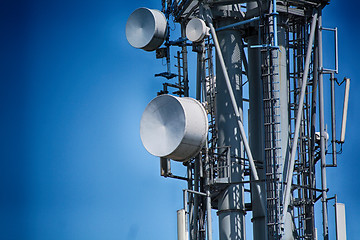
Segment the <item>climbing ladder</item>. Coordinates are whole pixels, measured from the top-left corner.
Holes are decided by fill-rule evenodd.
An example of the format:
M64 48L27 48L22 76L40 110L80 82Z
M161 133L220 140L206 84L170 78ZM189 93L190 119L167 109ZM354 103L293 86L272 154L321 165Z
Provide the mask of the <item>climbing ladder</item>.
M269 239L281 239L281 225L280 221L281 205L281 192L282 182L281 184L282 175L281 171L282 167L282 154L280 134L281 130L280 109L280 88L278 66L279 62L278 57L278 50L272 47L274 42L273 26L272 28L273 18L269 17L263 18L263 23L267 23L269 24L260 25L263 46L266 46L261 49L262 61L261 65L262 69L263 94L264 116L265 142L266 183L267 201L267 222Z

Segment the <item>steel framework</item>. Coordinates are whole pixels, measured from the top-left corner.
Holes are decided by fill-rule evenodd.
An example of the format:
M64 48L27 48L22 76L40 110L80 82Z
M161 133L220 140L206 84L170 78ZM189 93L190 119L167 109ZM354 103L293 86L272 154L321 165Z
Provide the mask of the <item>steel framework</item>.
M335 46L335 69L326 69L323 65L322 31L333 31L337 45L337 29L323 28L322 23L322 12L329 0L184 0L162 0L162 11L170 22L171 18L181 26L180 37L173 39L169 26L165 46L156 50L157 57L166 59L167 71L156 75L167 79L158 95L170 93L181 97L189 95L189 47L196 55L196 99L206 104L209 120L209 132L206 144L197 156L184 163L187 168L187 178L172 175L169 159L161 159L162 176L187 180L188 188L184 190L184 209L186 214L188 234L181 235L180 239L201 240L212 239L211 209L218 210L220 239L245 239L245 213L252 212L253 239L317 239L314 206L320 199L322 205L323 239L329 239L327 208L328 202L326 180L326 167L336 167L337 149L344 143L344 139L337 140L335 125L335 76L338 72L337 50ZM327 144L330 135L326 132L324 117L324 75L330 75L331 88L332 124L331 140L332 148L332 164L326 164ZM210 29L210 35L200 42L189 42L186 37L186 25L192 17L202 19ZM174 56L176 72L172 74L170 66L173 60L169 48L178 48ZM316 179L316 170L320 170L321 179ZM248 122L248 135L244 129L244 122ZM247 109L249 114L242 114Z

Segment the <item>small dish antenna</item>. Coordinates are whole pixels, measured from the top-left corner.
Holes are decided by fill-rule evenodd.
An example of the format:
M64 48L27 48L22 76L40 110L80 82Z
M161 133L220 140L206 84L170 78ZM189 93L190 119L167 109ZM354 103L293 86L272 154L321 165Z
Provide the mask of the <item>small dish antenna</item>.
M201 42L205 37L209 36L209 32L210 28L206 26L205 22L201 19L197 18L192 18L188 23L186 27L186 36L190 41L195 42Z
M126 36L128 41L133 47L146 50L147 51L153 51L160 47L164 41L166 37L167 21L164 15L161 11L154 9L149 9L143 7L135 10L129 17L126 26Z

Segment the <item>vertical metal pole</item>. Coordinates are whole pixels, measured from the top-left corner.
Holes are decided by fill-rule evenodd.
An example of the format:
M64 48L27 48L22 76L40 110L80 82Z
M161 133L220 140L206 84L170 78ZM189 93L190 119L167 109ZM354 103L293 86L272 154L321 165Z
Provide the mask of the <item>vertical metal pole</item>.
M335 71L337 75L338 72L338 30L336 26L335 31Z
M316 91L318 83L319 71L318 65L319 63L319 58L318 35L318 31L315 32L314 53L314 58L313 71L314 69L313 78L312 90L311 118L311 123L310 138L311 142L310 149L309 154L310 152L309 163L309 184L311 188L315 188L316 183L315 180L315 137L316 127L317 91ZM307 217L305 233L311 237L315 238L315 230L314 207L314 198L316 197L313 190L309 190L309 197L311 201L307 206L306 213L306 219ZM317 27L318 29L318 24Z
M206 205L207 215L207 230L208 240L212 240L212 225L211 208L211 201L210 192L208 189L206 192L207 195L206 200L207 207Z
M187 214L188 212L187 204L188 200L187 195L187 191L185 190L183 190L183 206Z
M322 198L322 205L323 227L323 234L324 240L329 240L328 233L328 228L327 195L327 189L326 168L326 164L325 141L325 135L324 112L324 107L323 84L323 75L320 71L318 91L319 89L319 107L320 141L321 162L321 166ZM319 18L319 27L318 32L319 30L319 66L321 72L323 68L323 58L322 35L322 29L321 31L322 23L322 14L320 11Z
M281 147L280 155L281 153L281 160L277 163L281 165L278 170L279 176L287 171L283 169L286 169L290 156L290 140L289 127L290 123L289 114L289 89L287 75L287 55L286 46L287 48L286 31L284 26L278 26L278 40L277 44L278 49L273 49L271 52L272 58L272 62L279 66L274 66L274 72L279 74L273 75L273 81L280 82L277 84L273 83L274 86L278 85L277 87L279 91L279 102L280 106L279 111L280 116L276 121L280 120L280 128L278 129L281 133L277 133L278 139L275 138L273 141L280 141L279 145L277 145ZM273 96L276 96L275 92ZM275 119L277 117L272 117ZM275 112L276 115L276 109ZM273 145L276 146L276 144Z
M197 47L197 70L196 87L196 99L200 101L201 101L201 87L203 72L204 72L203 69L203 44L199 44L199 45L195 47Z
M331 118L332 136L332 156L333 162L331 166L334 167L338 166L337 165L336 144L336 124L335 105L335 82L334 71L333 73L332 71L330 80L331 84Z
M208 240L212 240L212 223L211 210L212 208L211 203L211 199L209 186L210 182L210 164L209 160L208 147L207 149L208 144L206 140L205 161L205 179L206 197L206 203L207 221L207 232Z
M189 235L188 233L189 219L188 215L189 215L187 203L188 203L188 194L186 190L183 190L183 207L185 211L185 222L186 236L186 240L187 240Z
M187 194L188 194L186 191L186 205L188 202L187 214L188 212L188 227L190 234L190 240L195 240L193 237L192 233L193 233L193 211L193 200L192 195L188 196ZM188 184L188 189L193 190L193 180L192 175L193 167L191 162L189 162L187 166Z
M242 61L245 71L245 73L248 77L249 72L248 69L248 64L249 66L247 59L244 49L244 43L242 39L241 44L241 50L240 48Z
M211 170L209 158L208 140L206 140L205 147L205 160L204 158L205 175L204 173L205 182L206 202L206 211L207 233L207 238L208 240L212 240L212 217L211 211L212 207L211 204L210 185L209 187L210 181ZM205 42L204 40L201 44L202 47L201 56L202 80L201 78L202 96L202 100L204 101L208 101L207 96L207 89L205 75L206 77L205 55ZM212 62L212 59L208 60ZM210 65L209 68L211 67Z
M273 22L274 38L274 47L278 47L278 43L277 28L277 14L278 16L277 10L277 6L276 4L277 0L273 0L273 13L272 11L273 18Z
M261 78L261 61L260 48L253 48L250 46L258 45L260 44L258 36L258 33L248 37L248 69L247 74L249 82L249 112L248 120L249 144L253 153L253 157L264 166L265 166L264 135L265 137L263 103L263 84ZM257 192L256 184L251 185L252 218L253 228L253 240L266 240L268 237L266 215L259 206L261 206L260 199ZM266 170L265 167L256 169L258 170L259 179L264 180L266 179ZM255 8L258 5L255 3L247 3L247 9ZM261 192L266 195L265 183L261 183ZM266 201L262 204L266 207ZM264 196L263 200L265 201L266 197Z
M290 125L289 110L289 92L287 68L287 47L286 30L283 24L279 24L276 29L275 35L277 44L275 49L272 49L269 56L273 75L269 77L270 83L270 91L271 95L274 100L271 104L271 111L270 122L276 123L271 128L271 133L267 135L273 147L277 149L271 151L273 156L270 158L273 162L272 171L274 179L279 178L273 185L272 197L279 198L277 201L272 201L273 215L277 223L280 223L281 217L281 210L280 206L284 196L280 194L283 189L283 181L286 177L287 169L289 163L290 153L290 138L289 129ZM293 232L294 230L292 222L284 230L284 237L292 239ZM272 229L279 234L281 233L280 224L278 226ZM281 18L276 21L282 23ZM267 198L271 198L271 196L267 196ZM269 164L268 159L267 160L267 164Z
M204 56L203 51L204 50L203 43L200 43L197 47L197 68L196 89L196 99L200 101L201 101L201 96L202 82L204 74L203 64L204 60ZM193 239L198 239L198 232L199 234L198 227L198 223L199 215L198 213L200 198L201 197L195 194L194 197L194 202L193 209L194 207L193 216L193 230L190 234L195 238ZM202 153L200 152L198 156L195 158L194 175L194 190L198 192L199 191L200 179L200 167L202 159Z
M160 160L160 175L166 177L168 177L171 173L171 166L170 159L165 158L161 157Z
M184 41L181 48L182 49L181 51L183 59L183 70L184 92L184 96L187 97L189 96L189 87L188 72L187 51L187 47ZM193 219L193 213L191 210L193 206L192 201L189 201L189 206L187 211L188 215L186 219L187 221L187 229L189 229L190 234L192 231L192 225L191 223ZM192 164L188 163L187 167L188 183L188 189L193 189L192 168ZM184 21L182 21L181 24L181 34L182 38L186 38L186 25ZM188 197L186 192L186 205L188 201ZM190 235L190 240L193 240L191 234ZM190 199L192 200L191 196Z
M176 55L177 60L178 70L178 85L181 86L183 85L182 80L182 74L183 74L181 70L183 69L181 68L182 62L182 56L181 58L182 54L181 55L180 51L177 51L177 57Z
M170 45L167 44L166 47L167 52L166 56L167 72L170 76L171 73L171 69L170 56L171 53L170 52ZM167 20L166 33L167 31L166 38L166 43L168 43L170 38L170 30L169 19L169 15L166 10L165 13L165 15ZM168 7L169 9L169 4Z
M187 49L186 42L183 42L181 49L183 60L183 72L184 90L184 96L187 97L189 96L189 89L188 70L187 53ZM186 25L184 21L182 21L181 24L181 36L182 38L186 38Z
M198 229L199 207L199 199L201 197L196 194L194 194L193 197L194 201L193 208L193 221L191 222L193 229L191 233L193 239L196 240L198 239ZM201 152L196 158L195 156L194 173L194 191L199 192L199 167L201 159Z

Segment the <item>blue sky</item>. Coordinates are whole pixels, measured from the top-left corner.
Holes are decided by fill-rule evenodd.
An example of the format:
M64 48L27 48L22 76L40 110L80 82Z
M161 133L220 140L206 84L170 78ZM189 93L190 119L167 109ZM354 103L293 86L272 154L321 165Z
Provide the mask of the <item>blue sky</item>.
M118 1L112 0L77 1L5 0L0 3L1 57L1 71L0 106L1 111L0 235L2 239L32 239L37 240L60 239L64 240L81 239L176 239L176 210L181 208L184 183L171 179L165 179L159 176L159 161L143 149L139 135L139 124L141 115L147 104L161 87L162 80L152 76L165 70L160 60L155 60L154 54L132 48L125 39L125 26L127 18L137 7L160 8L160 1ZM360 52L357 43L360 36L357 14L359 3L343 4L338 0L325 7L323 23L325 27L339 27L339 80L345 76L352 77L346 141L336 169L328 169L329 197L337 192L339 201L346 204L348 239L355 239L360 233L358 226L360 212L359 201L359 169L358 146L360 109L357 105L360 101L359 66L358 57ZM325 52L325 64L331 64L331 42L327 42ZM342 87L337 88L338 120L341 116ZM174 173L184 174L180 164L174 164ZM329 102L327 98L326 115L330 113ZM324 81L327 88L330 82ZM333 212L330 202L329 211Z

